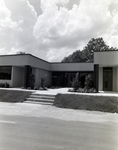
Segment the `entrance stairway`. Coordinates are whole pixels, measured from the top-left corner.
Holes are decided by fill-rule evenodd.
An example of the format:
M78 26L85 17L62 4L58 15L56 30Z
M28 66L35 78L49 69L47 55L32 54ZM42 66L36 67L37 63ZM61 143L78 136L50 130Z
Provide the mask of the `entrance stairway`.
M31 103L36 104L49 105L53 105L54 99L55 99L55 95L43 94L38 94L32 93L27 99L26 97L26 101L23 102L26 103Z

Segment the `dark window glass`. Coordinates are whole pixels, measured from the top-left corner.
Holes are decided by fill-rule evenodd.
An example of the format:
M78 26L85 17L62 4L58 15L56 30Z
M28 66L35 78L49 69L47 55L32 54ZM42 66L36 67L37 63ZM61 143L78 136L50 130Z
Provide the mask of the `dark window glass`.
M5 80L10 80L11 78L11 73L12 67L8 66L1 66L0 69L0 79Z
M62 87L71 87L72 86L72 82L73 80L76 76L76 73L78 72L53 72L52 75L52 84L53 86ZM91 74L92 78L93 81L94 77L93 72L79 72L78 70L79 74L79 78L78 79L82 86L83 88L85 85L85 79L86 75Z

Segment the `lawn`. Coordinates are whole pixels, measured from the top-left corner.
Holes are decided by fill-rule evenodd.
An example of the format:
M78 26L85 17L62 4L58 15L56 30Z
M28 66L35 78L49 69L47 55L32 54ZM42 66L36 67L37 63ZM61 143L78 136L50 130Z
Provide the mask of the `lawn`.
M23 102L26 98L27 97L31 94L31 91L25 91L11 90L4 90L0 89L0 101L3 102Z
M83 110L100 111L105 112L118 113L118 97L108 96L104 96L88 95L70 94L57 94L54 101L54 106L63 108L78 109ZM33 92L29 91L25 91L11 90L6 90L0 89L0 101L3 102L21 102L25 101L25 99Z
M63 108L67 108L85 110L100 111L105 112L118 113L118 97L108 96L98 96L86 95L70 94L57 94L55 98L54 105L55 106Z

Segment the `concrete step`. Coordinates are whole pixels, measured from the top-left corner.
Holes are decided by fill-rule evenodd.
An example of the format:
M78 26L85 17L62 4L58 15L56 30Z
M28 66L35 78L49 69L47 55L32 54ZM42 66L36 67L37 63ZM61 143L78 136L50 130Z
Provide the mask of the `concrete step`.
M24 103L35 104L48 105L52 105L52 103L43 102L31 101L27 101L29 100L25 101L24 102Z
M43 104L48 105L52 105L54 101L55 97L55 95L43 94L37 94L33 93L28 97L25 99L27 100L23 102L27 103L31 103L40 104L45 105Z
M39 95L32 94L31 96L30 94L30 98L45 99L53 99L54 101L55 97L56 96L51 96Z
M53 103L54 101L55 100L47 99L35 98L34 98L28 97L30 98L26 98L26 100L34 101L41 102L48 102Z
M55 97L55 95L49 94L41 94L33 93L30 95L40 96L44 96Z

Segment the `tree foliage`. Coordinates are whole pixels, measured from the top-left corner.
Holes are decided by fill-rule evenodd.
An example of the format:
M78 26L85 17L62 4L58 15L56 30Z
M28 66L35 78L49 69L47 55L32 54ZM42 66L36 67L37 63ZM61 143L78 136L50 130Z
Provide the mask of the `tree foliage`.
M74 78L72 82L72 86L75 92L76 92L79 87L80 87L79 78L79 73L80 72L76 73L76 77Z
M26 53L22 51L18 51L17 54L26 54Z
M61 61L66 63L67 62L93 62L94 52L97 51L105 51L118 50L117 48L110 47L107 45L106 44L103 39L104 38L92 38L85 47L84 47L82 51L78 50L77 50L72 54L67 57L66 57Z
M93 80L91 74L87 74L89 75L86 75L85 80L85 85L86 89L94 88L93 87Z

